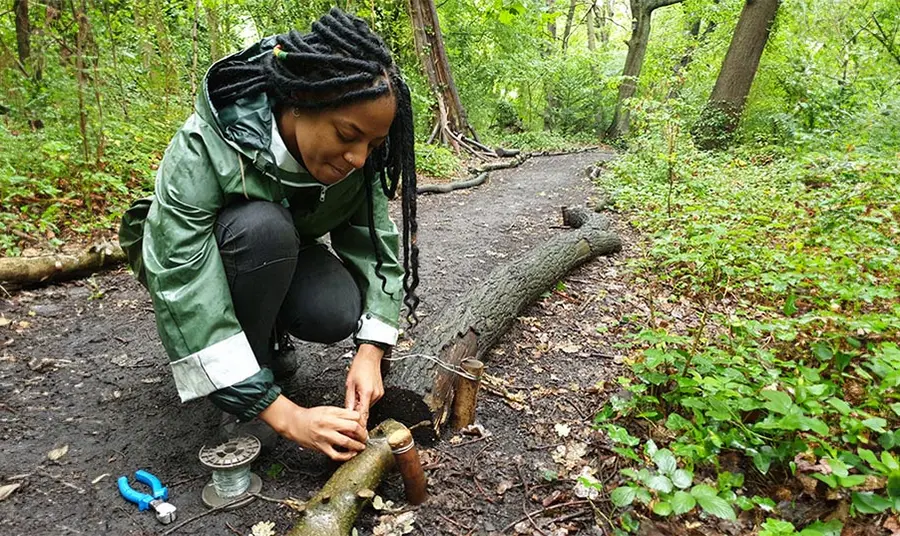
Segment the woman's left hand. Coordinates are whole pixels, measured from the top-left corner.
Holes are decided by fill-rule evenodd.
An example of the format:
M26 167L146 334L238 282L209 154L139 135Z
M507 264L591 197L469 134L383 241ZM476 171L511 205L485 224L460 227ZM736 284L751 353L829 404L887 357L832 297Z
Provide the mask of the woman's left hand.
M369 412L369 408L384 395L384 390L381 372L381 360L384 352L374 345L366 344L361 344L353 360L349 370L346 383L345 409L358 411L360 415L360 425L366 430Z

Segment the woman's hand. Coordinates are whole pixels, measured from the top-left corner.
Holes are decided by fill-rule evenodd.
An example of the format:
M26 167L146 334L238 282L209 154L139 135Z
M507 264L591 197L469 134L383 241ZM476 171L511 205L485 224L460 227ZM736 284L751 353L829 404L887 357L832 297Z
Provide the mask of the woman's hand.
M297 405L284 396L280 396L258 416L282 436L307 448L322 452L332 459L338 461L347 461L366 448L367 433L364 427L360 425L360 412L334 407L325 406L310 408L304 408Z
M384 394L384 390L381 372L381 361L384 352L378 347L368 344L361 344L354 358L347 376L346 385L345 406L346 410L356 410L360 415L359 424L366 429L370 406L377 402Z

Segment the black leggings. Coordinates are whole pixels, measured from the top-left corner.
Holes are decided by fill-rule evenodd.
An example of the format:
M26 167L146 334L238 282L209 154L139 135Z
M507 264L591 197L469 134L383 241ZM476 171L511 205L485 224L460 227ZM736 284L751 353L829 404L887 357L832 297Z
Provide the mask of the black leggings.
M352 276L338 258L322 244L302 244L289 212L279 204L263 201L246 201L234 204L221 211L216 222L215 235L231 292L235 313L261 366L266 366L271 360L271 337L276 324L301 340L323 343L335 343L355 333L361 313L361 292Z

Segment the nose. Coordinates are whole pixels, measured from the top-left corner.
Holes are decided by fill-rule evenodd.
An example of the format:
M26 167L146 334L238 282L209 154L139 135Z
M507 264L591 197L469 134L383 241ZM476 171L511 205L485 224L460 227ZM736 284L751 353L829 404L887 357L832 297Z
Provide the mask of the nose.
M347 163L355 169L358 169L363 167L367 158L368 154L365 144L358 147L354 147L352 150L348 151L344 154L344 158Z

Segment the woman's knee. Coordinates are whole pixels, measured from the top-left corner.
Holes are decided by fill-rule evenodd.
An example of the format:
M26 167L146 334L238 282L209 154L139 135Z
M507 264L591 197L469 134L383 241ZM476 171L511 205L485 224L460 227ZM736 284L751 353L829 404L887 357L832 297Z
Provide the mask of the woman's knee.
M215 234L220 250L242 258L243 261L261 265L281 259L295 259L299 251L300 242L289 212L282 206L272 202L262 201L249 201L232 205L222 210L217 219Z

